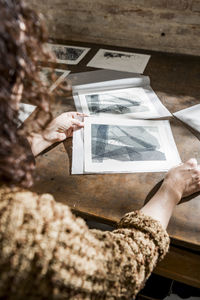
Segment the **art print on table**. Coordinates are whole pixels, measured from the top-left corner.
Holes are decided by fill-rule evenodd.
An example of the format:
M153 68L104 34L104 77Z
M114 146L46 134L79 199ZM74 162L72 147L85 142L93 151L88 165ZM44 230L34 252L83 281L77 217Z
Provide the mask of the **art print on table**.
M98 173L121 172L150 172L165 171L181 162L170 128L168 121L148 121L136 120L132 121L120 120L107 120L100 118L88 118L85 120L84 139L84 149L85 173Z
M161 116L157 111L154 105L145 92L143 88L128 88L126 89L121 89L108 91L96 92L85 94L80 94L79 97L81 105L83 112L89 115L95 115L99 116L106 115L110 115L111 117L122 116L130 117L135 118L152 118Z
M112 50L100 49L97 53L88 64L87 66L92 67L105 69L109 69L128 72L138 73L142 74L143 73L148 62L150 58L150 55L142 54L127 52L123 52Z
M158 127L146 126L143 127L139 126L125 126L98 124L93 124L91 128L92 148L92 162L96 162L101 163L107 160L112 159L118 161L140 161L159 160L163 161L166 160L166 156L159 142L159 131Z
M73 64L78 64L81 60L88 52L90 49L90 48L74 46L63 45L55 44L49 44L48 42L47 46L50 50L51 51L55 54L57 63L68 64L75 65Z

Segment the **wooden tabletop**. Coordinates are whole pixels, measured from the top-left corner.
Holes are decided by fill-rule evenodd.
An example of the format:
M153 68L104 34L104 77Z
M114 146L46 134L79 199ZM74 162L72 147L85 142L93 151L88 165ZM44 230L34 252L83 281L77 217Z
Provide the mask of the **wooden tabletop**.
M68 139L46 153L41 155L37 159L37 171L39 178L32 190L41 193L49 193L53 194L56 200L70 206L75 211L79 214L98 218L103 222L110 224L116 224L125 213L139 208L144 204L149 193L163 178L165 173L110 174L80 175L70 175L71 157L72 140ZM151 86L154 90L162 102L172 113L179 110L199 103L200 99L200 58L192 56L174 55L147 51L122 48L115 48L106 46L107 49L112 49L151 54L151 58L145 70L144 74L150 76ZM170 221L168 231L172 239L173 243L195 249L200 251L200 196L195 196L191 201L183 203L177 206ZM194 156L200 164L200 143L197 137L178 120L172 119L171 124L174 137L182 162ZM88 46L92 47L92 53L87 55L80 63L79 65L70 67L72 72L83 72L95 70L96 69L86 67L86 64L97 51L100 46L88 44L70 42L70 44ZM70 111L75 109L74 104L72 99L64 99L60 104L59 108L55 108L54 115L64 111ZM64 67L59 64L58 67Z

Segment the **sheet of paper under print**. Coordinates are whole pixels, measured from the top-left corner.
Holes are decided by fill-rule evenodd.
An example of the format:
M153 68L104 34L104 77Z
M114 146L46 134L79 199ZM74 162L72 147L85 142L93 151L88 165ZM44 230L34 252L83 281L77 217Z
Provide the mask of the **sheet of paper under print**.
M199 133L200 133L200 104L198 104L193 106L182 110L175 113L174 112L174 116L181 120L181 121L185 123L191 127Z

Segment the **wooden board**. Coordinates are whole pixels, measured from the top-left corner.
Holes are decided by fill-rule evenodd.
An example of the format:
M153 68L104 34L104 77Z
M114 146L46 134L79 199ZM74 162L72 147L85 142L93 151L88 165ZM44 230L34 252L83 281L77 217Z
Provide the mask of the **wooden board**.
M120 46L132 48L147 49L176 53L183 53L187 54L200 55L200 0L124 0L63 0L48 0L44 1L36 0L25 0L33 7L42 13L46 19L50 37L67 40L97 43L121 47Z
M154 273L158 274L171 279L185 283L185 284L200 288L200 255L196 253L192 253L187 251L187 250L175 248L176 247L171 246L170 249L169 253L165 256L164 260L159 263L154 271Z

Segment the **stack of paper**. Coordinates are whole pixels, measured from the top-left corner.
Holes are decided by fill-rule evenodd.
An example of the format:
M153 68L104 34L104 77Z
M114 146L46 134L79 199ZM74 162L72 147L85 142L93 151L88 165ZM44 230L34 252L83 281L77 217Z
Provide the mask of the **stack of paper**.
M85 119L85 129L74 132L73 141L73 151L72 174L97 173L148 172L166 171L172 167L180 163L180 159L172 134L169 121L159 119L171 117L170 112L164 107L150 86L150 81L148 76L136 75L130 78L121 79L74 86L73 91L74 99L77 111L89 114Z

